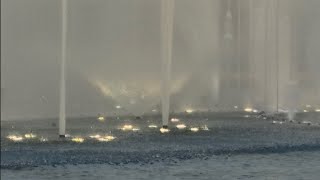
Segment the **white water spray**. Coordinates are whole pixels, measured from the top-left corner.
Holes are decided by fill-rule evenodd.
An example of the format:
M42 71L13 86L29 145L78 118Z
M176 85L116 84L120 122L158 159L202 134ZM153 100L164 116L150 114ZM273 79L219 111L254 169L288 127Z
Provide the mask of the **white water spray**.
M286 105L288 108L288 117L289 121L293 121L295 118L296 113L297 105L299 101L299 97L300 91L298 87L298 83L295 81L289 81L287 85L286 96Z
M166 127L168 126L169 113L170 97L170 90L171 68L172 59L173 35L173 30L174 8L174 0L162 0L161 3L162 7L161 8L161 25L162 39L162 43L161 47L162 51L161 56L162 54L162 110L162 118L163 126Z
M60 137L64 137L65 136L66 122L66 74L66 57L67 37L67 0L62 0L62 27L61 56L61 67L60 94L60 105L59 124L59 135Z

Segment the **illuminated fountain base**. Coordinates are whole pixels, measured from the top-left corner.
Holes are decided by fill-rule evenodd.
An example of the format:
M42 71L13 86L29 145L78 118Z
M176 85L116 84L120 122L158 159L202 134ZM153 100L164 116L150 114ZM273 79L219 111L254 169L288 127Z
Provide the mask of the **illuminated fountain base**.
M187 114L173 116L180 121L168 123L170 128L161 126L162 122L160 118L155 116L144 117L145 121L127 117L118 119L108 117L106 121L100 121L96 118L72 119L68 120L69 128L63 142L56 137L56 127L47 126L54 120L2 122L1 131L2 135L1 144L2 151L1 168L18 168L47 165L90 164L108 164L112 165L131 164L150 164L158 162L168 162L192 159L206 159L214 156L243 153L271 153L297 151L320 151L319 139L320 135L320 113L316 112L310 113L296 113L296 123L289 123L273 119L265 119L252 112L237 113L203 114L196 114L191 117ZM243 114L250 114L249 118L244 118ZM138 133L133 129L139 129Z
M192 111L192 115L183 113L178 113L169 115L172 117L169 122L170 130L167 125L161 127L161 119L157 116L144 116L143 119L136 119L135 116L115 117L104 117L104 121L101 121L102 118L83 118L84 122L83 121L79 127L78 123L82 120L76 119L70 119L70 124L72 131L66 130L71 135L60 135L60 138L66 142L72 141L72 138L76 138L75 134L84 139L81 143L94 138L88 137L99 133L101 137L93 139L96 141L103 142L109 142L111 138L104 138L106 134L110 135L116 133L117 141L121 141L121 136L130 136L134 133L143 136L148 136L148 133L154 133L171 134L200 134L214 132L218 126L211 123L219 120L220 118L225 119L222 123L228 123L228 119L238 119L240 123L241 121L262 122L276 126L280 125L285 127L289 124L295 125L315 127L320 127L320 114L317 110L313 110L309 107L308 112L300 111L295 112L295 117L294 121L289 119L286 111L278 113L269 113L261 112L257 113L253 108L247 108L240 112L230 112L224 113ZM33 142L37 141L42 142L49 142L53 140L58 140L56 136L52 137L56 132L55 126L48 126L48 124L56 123L52 120L44 121L31 122L19 127L19 123L9 124L13 122L7 122L10 126L7 131L2 137L12 142ZM49 129L48 132L42 130L38 130L38 126ZM32 125L38 125L33 128ZM23 128L27 128L26 132Z
M161 129L160 127L160 132L162 133L166 133L170 132L170 131L167 125L164 125L164 127L163 125Z

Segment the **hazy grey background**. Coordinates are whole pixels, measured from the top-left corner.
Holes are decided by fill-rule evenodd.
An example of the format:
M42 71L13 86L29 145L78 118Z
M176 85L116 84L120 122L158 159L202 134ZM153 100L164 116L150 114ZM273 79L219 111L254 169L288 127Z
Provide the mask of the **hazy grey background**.
M126 113L140 114L144 112L149 112L160 103L160 74L161 70L160 53L160 0L69 0L67 74L67 116L75 116L111 112L118 112L114 106L119 105L124 107ZM1 111L5 119L44 117L57 117L59 100L59 74L61 27L61 6L59 0L1 0ZM221 41L226 10L226 1L216 0L176 0L176 9L174 34L172 100L173 105L172 110L179 110L190 107L195 108L211 108L223 100L216 100L221 92L214 92L213 78L223 59ZM298 83L305 82L309 90L301 90L301 94L313 94L304 98L298 103L303 104L312 99L312 105L320 105L319 101L320 73L320 0L301 0L295 1L281 0L283 10L288 5L287 10L289 15L294 14L296 19L297 49L299 58L295 58L294 66L304 68ZM238 2L245 4L248 0L238 1L232 0L231 5L234 21L234 29L236 33L236 10ZM242 52L247 52L246 28L242 28ZM237 94L238 97L243 96L244 90ZM243 5L242 11L245 15L246 9ZM281 96L285 96L285 91L281 91ZM247 26L245 18L243 27ZM283 63L285 67L291 63ZM246 62L241 64L246 67ZM247 58L243 55L242 60Z

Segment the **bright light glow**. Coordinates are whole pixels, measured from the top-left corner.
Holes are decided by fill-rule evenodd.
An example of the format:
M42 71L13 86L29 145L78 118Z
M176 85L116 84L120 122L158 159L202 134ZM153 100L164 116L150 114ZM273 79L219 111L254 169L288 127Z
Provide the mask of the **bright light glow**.
M157 125L151 125L147 126L150 128L157 128Z
M195 110L191 109L186 109L185 111L188 113L191 113Z
M199 130L199 128L197 127L193 127L189 129L193 132L198 132Z
M257 109L253 109L253 111L254 113L258 113L258 110Z
M131 125L124 125L121 129L121 130L126 131L132 130L133 128L133 126Z
M181 129L185 129L186 127L186 125L184 124L179 124L175 126L177 127L177 128L181 130Z
M320 112L320 109L317 109L314 111L319 112Z
M207 125L204 125L201 129L205 131L209 131L209 127L208 129Z
M307 110L303 110L303 112L307 113L309 111Z
M168 133L170 130L166 128L161 128L160 131L162 133Z
M6 137L12 141L16 142L20 142L23 141L23 137L22 136L10 135Z
M98 119L100 121L104 121L106 119L102 116L99 116Z
M67 138L72 136L70 134L66 134L65 137Z
M42 142L47 142L49 140L46 138L41 137L40 140Z
M121 109L121 106L119 105L116 106L117 109Z
M238 106L234 106L235 109L238 109Z
M98 134L94 135L90 135L89 137L93 139L97 139L102 137Z
M180 120L176 118L172 118L171 121L172 122L179 122Z
M244 111L247 112L253 112L253 109L251 108L245 108Z
M80 137L74 137L76 138L72 138L71 141L78 143L83 143L84 141L84 139Z
M111 135L107 135L107 136L97 138L98 141L103 142L109 142L114 140L115 139L117 138Z
M308 121L302 121L302 124L312 125L312 122Z
M133 128L132 131L137 132L135 131L140 131L140 129L138 128Z
M32 133L29 133L24 135L26 139L31 139L36 138L36 135Z
M276 124L283 124L285 122L279 121L274 121L271 123Z
M152 112L157 112L157 110L155 109L153 109Z

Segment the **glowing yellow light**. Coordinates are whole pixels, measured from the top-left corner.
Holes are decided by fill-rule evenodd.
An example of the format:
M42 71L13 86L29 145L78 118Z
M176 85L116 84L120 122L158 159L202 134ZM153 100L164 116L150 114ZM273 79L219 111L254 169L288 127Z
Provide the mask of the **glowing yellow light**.
M317 109L314 111L319 112L320 112L320 109Z
M106 136L97 138L98 141L103 142L109 142L114 140L115 138L116 140L116 137L109 135Z
M80 137L77 137L70 139L74 142L79 143L83 143L84 141L84 139Z
M209 127L208 129L207 125L204 125L201 129L205 131L209 131Z
M147 126L150 128L157 128L157 125L151 125Z
M94 135L88 136L93 139L97 139L101 137L99 134L95 134L97 135Z
M36 135L31 133L26 134L24 135L26 139L31 139L36 138Z
M245 108L244 111L247 112L252 112L254 110L251 108Z
M133 129L133 126L131 125L124 125L121 129L124 131L128 131Z
M176 118L172 118L171 121L172 122L179 122L180 120Z
M98 119L100 121L104 121L106 119L102 116L99 116Z
M175 126L179 129L185 129L186 127L186 125L184 124L179 124Z
M170 130L166 128L160 128L160 132L163 133L168 133Z
M116 137L109 135L105 136L106 139L112 140L116 139Z
M20 142L23 141L23 137L22 136L10 135L6 137L12 141L16 142Z
M199 130L199 128L195 127L193 127L189 129L193 132L198 132Z
M186 109L185 111L188 113L192 113L193 111L193 109Z

